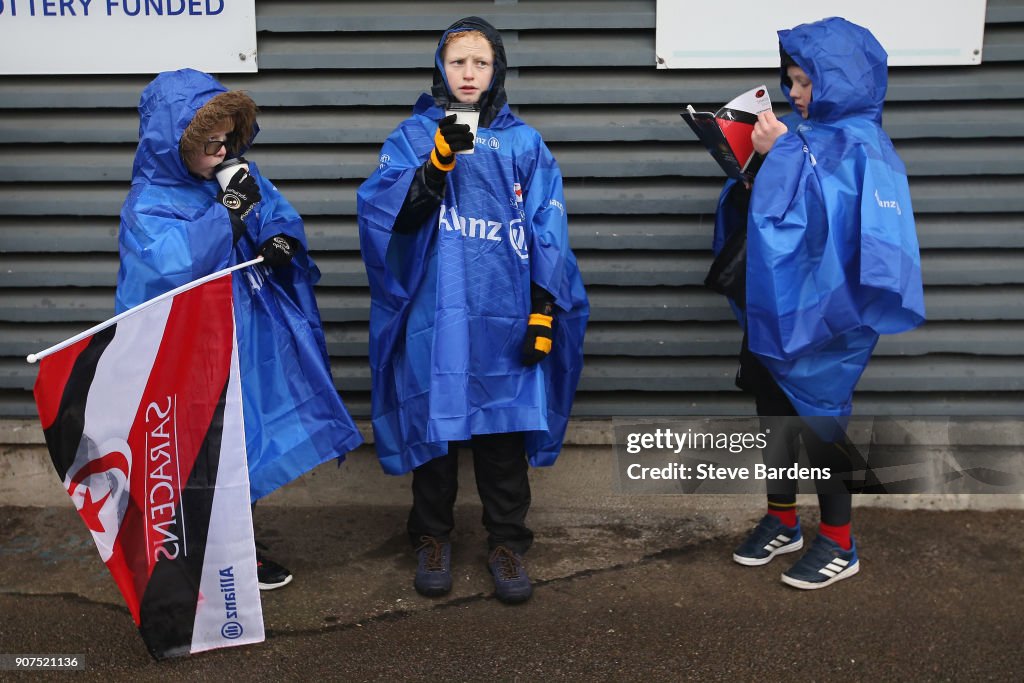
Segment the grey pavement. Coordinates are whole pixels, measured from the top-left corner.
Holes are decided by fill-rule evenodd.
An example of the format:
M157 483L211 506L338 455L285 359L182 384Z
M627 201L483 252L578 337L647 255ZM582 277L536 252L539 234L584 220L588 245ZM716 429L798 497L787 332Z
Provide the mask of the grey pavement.
M537 588L530 603L509 607L495 601L485 565L486 547L471 472L463 471L453 558L455 585L451 595L436 600L419 597L412 588L414 561L404 534L408 477L369 482L373 464L365 453L353 455L343 468L325 465L269 498L256 511L257 534L296 575L292 585L263 595L267 642L162 662L152 662L85 528L70 504L0 507L0 654L75 654L83 656L87 671L20 674L0 671L0 679L165 680L230 678L238 680L452 681L891 680L1024 680L1024 510L940 510L857 507L854 522L863 568L857 576L820 591L798 591L780 583L779 574L797 558L793 554L756 569L733 564L731 551L762 512L763 499L756 496L620 496L610 484L609 453L584 447L563 455L569 465L534 472L534 505L529 518L538 538L526 561ZM802 516L811 536L817 522L813 497L802 497Z

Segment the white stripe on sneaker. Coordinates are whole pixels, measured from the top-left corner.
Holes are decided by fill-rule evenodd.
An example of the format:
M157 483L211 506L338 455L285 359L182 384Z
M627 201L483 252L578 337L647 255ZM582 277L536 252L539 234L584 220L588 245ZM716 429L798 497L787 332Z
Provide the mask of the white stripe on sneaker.
M798 537L794 539L793 535L778 534L775 538L769 541L762 546L761 550L766 554L762 557L741 555L737 553L733 553L733 560L739 564L747 566L759 566L770 562L775 555L793 552L803 547L803 537Z
M836 582L846 579L855 575L859 572L860 566L860 561L851 563L845 570L833 576L819 582L801 580L791 577L785 573L781 575L782 582L795 588L810 590L819 589L831 585Z
M819 570L819 573L825 574L827 576L832 577L841 572L844 571L849 562L840 558L836 558L823 568Z

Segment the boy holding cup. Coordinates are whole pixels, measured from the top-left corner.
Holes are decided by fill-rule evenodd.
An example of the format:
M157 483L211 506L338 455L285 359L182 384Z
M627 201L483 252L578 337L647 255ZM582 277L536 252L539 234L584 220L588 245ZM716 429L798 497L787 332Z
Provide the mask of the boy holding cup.
M471 17L455 22L442 36L436 52L432 92L421 96L413 112L385 141L377 171L358 189L358 209L361 247L371 286L370 358L373 377L373 421L377 451L385 471L395 475L413 471L413 504L406 529L419 557L414 586L422 595L443 595L451 589L450 543L457 486L457 448L470 447L490 550L488 564L499 599L508 604L527 600L533 591L521 558L534 539L524 520L531 501L527 465L551 465L558 455L582 364L582 343L589 306L568 237L560 170L538 133L510 113L504 89L506 58L498 30L482 19ZM464 105L476 105L479 129L462 122Z
M240 162L224 173L225 160L242 155L258 133L256 104L245 92L228 90L210 75L189 69L161 73L144 89L139 103L140 139L134 161L131 190L121 209L120 261L115 304L118 313L203 276L262 255L264 262L233 274L233 296L251 496L253 502L323 462L340 457L362 443L360 435L340 399L331 377L324 335L312 288L321 275L308 253L302 218L253 163ZM258 543L257 572L261 591L279 588L293 580L290 571L265 557Z

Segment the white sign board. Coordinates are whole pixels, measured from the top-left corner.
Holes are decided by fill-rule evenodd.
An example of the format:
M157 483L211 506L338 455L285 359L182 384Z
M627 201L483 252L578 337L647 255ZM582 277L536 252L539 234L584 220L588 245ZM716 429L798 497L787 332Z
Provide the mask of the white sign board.
M0 75L15 75L154 73L188 67L215 73L256 71L255 0L0 0Z
M888 52L890 66L967 65L981 64L986 0L960 0L938 3L933 0L818 0L812 3L805 0L727 0L713 3L688 0L657 0L656 51L658 68L758 68L779 66L777 31L832 16L840 16L869 29Z

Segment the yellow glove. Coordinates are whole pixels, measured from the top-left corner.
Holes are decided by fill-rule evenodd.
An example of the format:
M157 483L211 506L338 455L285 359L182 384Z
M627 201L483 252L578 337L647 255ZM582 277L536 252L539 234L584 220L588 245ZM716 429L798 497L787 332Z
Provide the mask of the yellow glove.
M526 336L522 350L521 360L524 365L533 365L544 359L551 352L553 340L553 316L540 313L532 313L529 318Z

